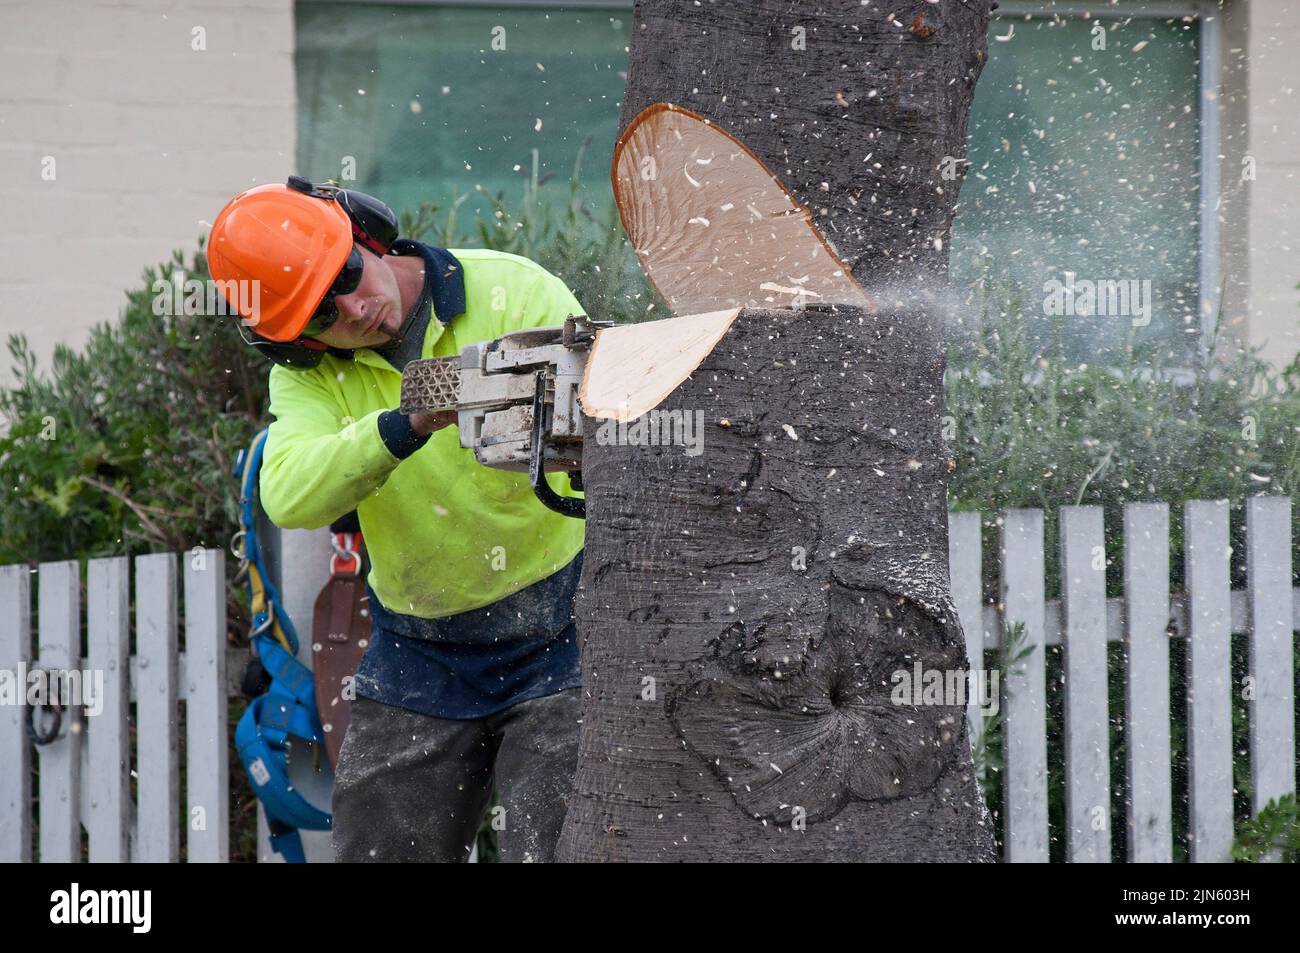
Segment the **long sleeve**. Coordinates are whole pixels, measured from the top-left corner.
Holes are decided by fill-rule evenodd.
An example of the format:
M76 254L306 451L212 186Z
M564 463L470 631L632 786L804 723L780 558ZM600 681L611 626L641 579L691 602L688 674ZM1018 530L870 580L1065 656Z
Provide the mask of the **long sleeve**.
M572 291L563 280L547 272L547 278L539 283L530 299L526 308L526 321L533 326L546 326L552 324L562 324L568 315L584 315L585 310Z
M534 266L537 276L528 288L521 308L507 315L498 327L498 336L526 328L557 326L562 324L568 315L585 315L583 307L563 280L538 266Z
M375 411L350 422L334 395L315 372L294 371L279 367L273 369L270 378L270 409L275 419L269 430L260 479L261 504L275 525L289 529L312 529L328 525L381 487L401 460L389 448L381 432L381 418L393 411Z

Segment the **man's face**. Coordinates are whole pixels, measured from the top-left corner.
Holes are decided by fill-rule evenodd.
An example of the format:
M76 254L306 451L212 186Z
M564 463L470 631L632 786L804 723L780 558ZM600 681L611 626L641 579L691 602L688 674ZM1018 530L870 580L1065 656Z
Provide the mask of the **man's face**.
M311 337L331 347L350 349L380 346L396 337L404 321L397 278L387 261L358 244L364 263L361 281L352 293L334 297L339 316L326 331Z

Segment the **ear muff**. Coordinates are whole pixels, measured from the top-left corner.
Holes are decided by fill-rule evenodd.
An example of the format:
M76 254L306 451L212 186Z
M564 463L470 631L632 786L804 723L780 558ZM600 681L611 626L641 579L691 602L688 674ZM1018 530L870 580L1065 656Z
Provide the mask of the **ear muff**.
M365 193L349 190L340 190L335 197L352 222L354 238L370 250L381 257L388 254L393 243L399 238L397 216L385 203Z
M380 200L363 192L314 185L311 181L303 177L294 175L289 177L286 184L289 188L314 197L337 202L347 215L352 225L353 238L381 257L388 254L392 244L400 237L397 217L390 207Z

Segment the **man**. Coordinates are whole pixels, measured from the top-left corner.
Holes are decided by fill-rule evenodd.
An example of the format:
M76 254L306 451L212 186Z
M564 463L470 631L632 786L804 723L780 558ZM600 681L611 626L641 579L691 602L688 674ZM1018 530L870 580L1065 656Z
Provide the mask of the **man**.
M320 188L293 176L287 185L264 185L240 194L217 216L208 245L210 271L217 282L258 281L257 294L226 297L247 303L241 334L278 363L269 376L272 416L260 481L261 503L272 521L283 528L318 528L356 509L370 556L371 641L356 677L350 724L339 756L333 796L334 850L340 861L462 861L468 858L495 783L503 811L493 812L503 861L549 861L558 838L576 761L579 712L577 648L571 604L581 565L583 523L547 510L533 495L525 475L483 468L459 443L454 414L403 414L398 410L401 370L412 359L458 354L464 345L496 338L520 328L555 325L583 308L562 281L525 257L480 249L448 250L398 238L396 220L386 205L361 193ZM560 495L574 495L566 476L550 477Z

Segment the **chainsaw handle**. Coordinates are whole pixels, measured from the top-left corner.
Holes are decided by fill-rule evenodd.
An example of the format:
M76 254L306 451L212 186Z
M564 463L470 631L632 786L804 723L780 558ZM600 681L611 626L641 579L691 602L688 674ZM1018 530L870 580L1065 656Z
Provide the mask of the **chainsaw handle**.
M563 497L553 491L545 479L544 457L544 438L547 428L546 409L546 374L544 370L535 373L536 382L533 403L533 416L530 445L529 477L534 493L542 504L554 511L566 516L585 519L585 501L579 498Z

